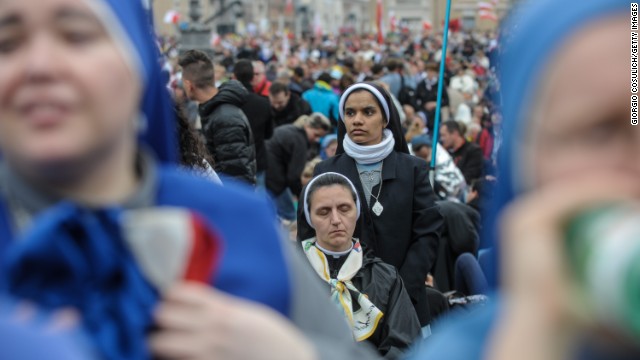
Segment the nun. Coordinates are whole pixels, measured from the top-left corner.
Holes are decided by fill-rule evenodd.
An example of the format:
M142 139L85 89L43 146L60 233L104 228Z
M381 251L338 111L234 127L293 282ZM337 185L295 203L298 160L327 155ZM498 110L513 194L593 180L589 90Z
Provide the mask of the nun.
M79 323L100 359L146 359L152 357L190 359L211 358L214 353L249 359L266 357L299 359L368 357L367 352L345 340L350 332L328 302L320 301L322 290L312 282L313 277L283 249L269 204L246 188L229 183L223 188L178 168L177 122L159 65L159 56L145 10L139 1L103 0L4 0L0 2L0 293L31 302L47 313L69 308L78 312ZM322 318L312 317L310 309L322 312Z
M364 247L369 248L373 254L399 270L422 326L428 325L430 317L425 289L425 280L435 262L442 219L436 203L436 198L428 179L428 166L424 160L410 155L408 146L404 138L397 110L388 92L376 84L366 82L352 85L341 96L339 111L341 120L338 125L338 148L335 156L318 164L315 169L315 176L327 172L335 172L346 176L356 187L361 204L363 220L356 230L354 236L362 239ZM301 240L309 237L309 230L303 230Z
M419 337L420 331L419 321L397 270L363 249L359 239L352 237L356 224L361 215L360 202L355 187L348 178L336 173L323 173L310 181L304 191L303 202L306 223L315 229L315 236L302 242L301 247L313 270L330 288L331 300L342 313L350 325L355 339L359 342L366 341L375 346L379 353L386 359L400 359L412 343Z
M499 299L469 316L452 321L430 340L430 346L413 359L636 359L640 357L638 336L624 327L624 321L635 321L637 306L623 318L615 286L626 281L623 276L606 276L607 272L621 262L619 257L596 251L581 254L598 260L602 266L594 274L601 279L593 284L601 289L615 289L597 293L583 292L580 278L571 265L572 251L568 243L567 225L583 212L620 203L637 202L640 195L640 164L637 153L640 148L640 128L631 125L629 68L631 51L630 2L621 0L537 0L522 3L505 26L510 33L502 55L500 72L504 115L504 141L499 154L499 177L495 195L484 215L484 247L490 247L494 253L489 279ZM602 245L612 240L612 228L597 235ZM605 299L598 311L589 308L597 298ZM591 224L582 223L583 231L596 235ZM637 291L637 282L627 284L630 292Z

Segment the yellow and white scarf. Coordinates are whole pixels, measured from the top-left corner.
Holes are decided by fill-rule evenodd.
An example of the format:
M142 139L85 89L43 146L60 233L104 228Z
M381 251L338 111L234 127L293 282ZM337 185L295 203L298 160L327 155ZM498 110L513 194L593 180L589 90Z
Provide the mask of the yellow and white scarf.
M375 331L383 314L368 298L365 294L361 294L359 290L354 286L351 280L358 272L362 268L363 262L363 255L361 246L358 240L354 239L355 243L345 262L339 271L337 279L331 279L329 266L326 256L321 250L316 247L316 239L312 238L302 242L304 251L313 268L319 276L329 284L331 288L331 300L341 309L351 326L354 336L357 341L362 341L370 337ZM360 309L354 312L353 305L352 294L356 296Z

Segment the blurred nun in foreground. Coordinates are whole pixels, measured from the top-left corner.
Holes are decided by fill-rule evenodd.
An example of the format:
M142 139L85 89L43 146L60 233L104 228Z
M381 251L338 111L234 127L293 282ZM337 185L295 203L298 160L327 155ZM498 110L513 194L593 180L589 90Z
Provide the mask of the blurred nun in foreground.
M367 356L366 351L347 341L349 330L312 281L314 275L285 254L275 227L275 217L265 199L257 198L251 191L229 183L224 189L179 169L176 121L161 72L149 22L139 0L1 0L0 5L0 261L0 291L19 300L27 300L48 312L68 308L77 310L79 322L101 359L139 359L152 358L208 359L217 356L239 359L272 358L350 358Z
M631 125L630 102L630 2L618 0L538 0L524 3L505 28L508 39L501 63L502 93L504 104L504 141L499 160L500 174L495 197L486 216L484 241L493 242L496 261L491 278L499 283L500 301L452 324L428 342L418 359L599 359L638 358L638 291L637 270L628 278L610 275L627 258L638 264L638 253L626 252L632 256L621 256L625 249L638 243L637 239L610 246L616 238L614 228L606 225L597 229L589 222L576 222L585 211L637 200L640 195L640 128ZM592 260L600 266L591 272L574 266L575 259L586 264ZM583 233L572 246L571 224ZM621 299L630 295L637 305L625 308ZM589 251L591 246L612 250L619 255L610 256L604 251ZM602 291L585 292L585 279L600 279L586 286ZM620 221L619 227L637 226L637 217L631 221ZM626 285L628 292L618 294ZM636 333L627 331L635 327Z

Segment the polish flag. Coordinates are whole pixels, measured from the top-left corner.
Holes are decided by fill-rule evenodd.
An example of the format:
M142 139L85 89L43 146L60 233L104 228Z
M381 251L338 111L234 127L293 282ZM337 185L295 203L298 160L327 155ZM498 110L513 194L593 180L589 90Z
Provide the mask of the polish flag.
M323 33L321 18L319 13L316 13L314 19L314 33L316 37L322 37Z
M284 10L286 15L292 15L293 13L293 0L286 0L285 10Z
M180 15L177 11L173 10L168 10L170 11L167 11L164 17L164 23L167 24L178 24L179 21L181 16Z
M495 7L494 3L490 2L487 2L481 1L479 2L478 3L478 9L481 10L485 10L490 11L494 10Z
M221 40L222 40L219 34L217 33L212 33L210 42L211 46L215 47L221 44Z
M390 12L390 20L389 18L390 25L390 31L393 33L395 33L397 28L397 19L394 12L392 12L394 11Z
M383 9L382 0L377 0L376 13L377 36L378 45L379 44L383 44L384 42L383 27L382 28Z
M481 10L477 13L479 14L479 18L482 19L494 21L498 21L498 17L493 11Z

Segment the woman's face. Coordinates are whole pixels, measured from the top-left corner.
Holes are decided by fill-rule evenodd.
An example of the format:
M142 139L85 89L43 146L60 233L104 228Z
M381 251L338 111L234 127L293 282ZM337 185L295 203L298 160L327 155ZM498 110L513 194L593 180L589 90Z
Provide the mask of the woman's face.
M357 218L357 208L350 190L344 186L340 185L333 185L319 188L313 192L310 199L310 218L316 232L316 238L319 244L324 248L331 251L346 251L351 245L353 234L355 230Z
M347 134L352 141L360 145L366 146L379 144L382 140L385 123L383 111L378 104L374 95L368 91L364 90L351 93L345 103L344 118Z
M570 177L588 176L598 172L609 173L614 170L627 172L640 178L640 126L631 126L628 25L624 18L611 18L594 24L566 43L551 65L546 82L541 88L538 104L533 111L534 121L529 133L534 135L528 139L530 171L535 186L541 186L559 179Z
M135 139L134 119L141 95L141 84L138 75L133 72L93 11L84 0L2 0L0 4L0 149L6 158L21 164L45 164L86 159L89 154L99 154L122 145L124 139Z

